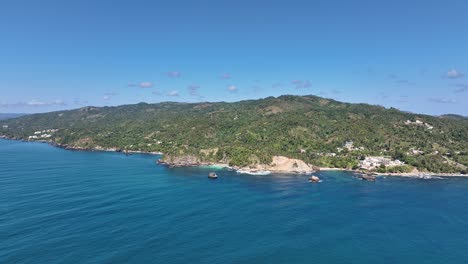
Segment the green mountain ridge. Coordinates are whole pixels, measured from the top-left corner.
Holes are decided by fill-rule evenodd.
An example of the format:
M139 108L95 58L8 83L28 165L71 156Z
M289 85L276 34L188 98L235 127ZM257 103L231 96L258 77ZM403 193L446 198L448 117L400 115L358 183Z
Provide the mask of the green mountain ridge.
M440 117L403 112L393 108L388 109L376 105L344 103L315 96L296 96L287 95L230 103L222 102L182 103L168 102L153 104L142 103L112 107L85 107L78 109L23 116L18 118L0 121L0 135L10 138L37 140L45 140L75 148L112 148L124 150L153 151L161 152L168 156L178 156L191 155L202 161L218 162L222 161L238 166L246 166L254 164L268 164L273 156L280 155L303 160L308 163L323 167L356 168L360 160L367 156L387 156L404 161L408 165L421 171L440 172L465 172L468 161L468 120L464 118ZM33 139L36 131L42 132ZM59 129L54 132L46 132L52 129Z

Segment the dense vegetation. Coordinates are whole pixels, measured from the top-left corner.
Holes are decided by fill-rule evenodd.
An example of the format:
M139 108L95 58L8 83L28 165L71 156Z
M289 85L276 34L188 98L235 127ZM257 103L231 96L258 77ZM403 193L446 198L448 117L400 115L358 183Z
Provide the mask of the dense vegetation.
M468 165L468 119L450 116L438 117L414 114L372 105L343 103L314 96L281 96L230 103L176 103L170 102L154 104L144 103L114 107L87 107L74 110L24 116L0 122L0 135L26 139L38 130L59 129L50 139L55 142L76 147L89 148L99 147L149 151L158 151L171 155L194 155L206 161L224 161L236 165L246 165L254 163L270 163L272 155L282 155L303 160L314 165L347 168L357 168L359 159L372 155L389 156L404 161L412 167L433 172L462 172ZM355 147L363 149L337 151L347 141L353 141ZM404 124L406 120L414 121L418 120L431 126L422 125Z

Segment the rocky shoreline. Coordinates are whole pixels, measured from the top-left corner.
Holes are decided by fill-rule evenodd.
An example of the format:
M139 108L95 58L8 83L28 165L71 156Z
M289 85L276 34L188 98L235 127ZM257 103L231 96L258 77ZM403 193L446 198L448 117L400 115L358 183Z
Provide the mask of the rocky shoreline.
M48 143L54 146L62 148L67 150L80 151L94 151L113 152L117 152L127 154L146 154L157 155L161 155L164 153L158 152L152 152L136 150L125 150L118 148L106 148L99 146L91 148L87 148L75 146L64 144L60 144L53 142L45 142Z
M274 156L273 159L272 164L268 165L263 164L259 164L249 167L230 166L224 163L210 162L204 162L194 156L187 155L180 157L170 157L169 160L165 159L156 160L156 163L170 168L193 167L202 167L206 166L210 167L227 168L237 171L243 171L248 173L246 174L254 174L258 171L267 171L272 173L291 174L311 174L320 171L347 171L359 174L365 174L360 170L355 170L339 168L318 167L308 164L301 160L288 158L281 156ZM162 155L164 154L161 152L152 152L136 150L125 150L118 148L105 148L100 146L89 148L57 143L50 140L27 140L16 137L8 137L4 135L0 135L0 139L13 140L19 140L27 142L37 142L46 143L52 146L74 151L94 151L115 152L119 152L127 154L139 154ZM369 172L377 176L408 177L414 178L435 177L468 177L466 174L452 173L415 172L407 173L385 173Z
M419 178L430 177L468 177L468 175L467 174L453 173L441 173L423 172L419 172L417 173L375 173L376 175L381 176L403 177Z
M92 147L83 147L65 144L58 143L51 140L27 140L22 138L14 137L8 137L4 135L0 135L0 139L10 140L14 140L28 142L33 142L49 144L49 145L60 148L73 151L95 151L112 152L116 152L128 154L143 154L160 155L164 154L161 152L154 152L135 150L126 150L119 148L105 148L100 146Z
M276 173L299 174L311 174L321 169L306 163L303 160L293 159L281 156L274 156L270 165L262 164L257 164L252 166L246 167L233 166L231 167L224 163L208 162L201 161L198 157L191 155L178 156L176 157L168 155L162 159L156 161L157 164L167 166L171 168L184 167L216 166L217 167L227 167L245 174L257 174L260 172L265 173Z

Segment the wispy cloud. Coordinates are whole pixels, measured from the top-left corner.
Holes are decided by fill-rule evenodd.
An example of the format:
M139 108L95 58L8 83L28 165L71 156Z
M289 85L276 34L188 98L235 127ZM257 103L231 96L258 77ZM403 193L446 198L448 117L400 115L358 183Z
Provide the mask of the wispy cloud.
M228 73L224 73L219 77L222 79L230 79L231 77L232 76Z
M32 100L28 102L27 101L26 105L31 106L41 106L48 105L48 103L42 101L36 100Z
M151 82L145 81L144 82L134 83L130 83L126 86L131 87L135 87L146 88L150 88L154 86L155 85Z
M169 77L174 78L178 78L182 76L182 73L178 71L169 71L171 72L167 72L166 75Z
M63 106L67 105L67 103L60 99L48 102L34 99L26 102L22 102L8 103L4 102L0 103L0 107L8 108L11 107L37 107L56 106Z
M142 82L137 85L141 88L149 88L153 87L154 84L151 82Z
M281 83L274 83L270 86L273 88L278 88L283 86L283 84Z
M60 105L64 106L67 105L63 100L59 99L57 100L55 100L52 104L56 105Z
M119 95L119 93L115 92L106 92L102 98L103 100L108 101L112 99L112 97Z
M392 73L388 75L388 78L393 79L397 79L398 77L396 74Z
M456 103L456 100L452 99L444 98L429 98L428 100L431 102L435 103L444 104L451 104Z
M73 102L75 105L79 105L88 104L88 101L86 100L75 99Z
M456 84L455 86L459 88L453 91L456 93L460 93L467 92L468 90L468 84Z
M303 89L312 87L311 82L307 80L303 81L304 80L294 80L290 82L295 86L296 89Z
M172 91L171 91L166 94L167 96L171 96L175 97L179 96L179 92L175 90L174 90Z
M200 95L198 93L198 91L200 87L199 85L189 85L187 88L190 95L192 96L196 96Z
M391 75L390 73L388 77L393 80L398 84L409 85L414 85L416 84L412 81L405 79L400 78L399 76L393 73Z
M446 74L446 77L452 79L456 79L464 77L464 74L454 69L449 70Z
M411 81L404 79L400 79L395 81L399 84L411 85L415 85L415 83Z
M296 86L296 89L301 89L310 88L312 87L312 83L311 85L310 81L305 81L301 84Z
M233 92L235 92L239 89L234 85L229 85L227 88L228 91Z
M86 100L82 100L77 98L73 100L73 103L76 105L81 105L86 104L89 102Z

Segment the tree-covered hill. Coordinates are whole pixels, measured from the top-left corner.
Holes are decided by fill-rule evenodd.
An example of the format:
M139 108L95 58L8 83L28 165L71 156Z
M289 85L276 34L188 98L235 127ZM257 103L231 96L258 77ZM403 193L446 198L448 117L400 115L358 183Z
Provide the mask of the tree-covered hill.
M179 103L169 102L154 104L143 103L113 107L86 107L74 110L29 115L0 122L0 134L9 137L36 140L34 132L39 131L37 140L49 140L59 144L91 149L97 147L147 151L158 151L175 156L190 154L206 161L223 161L242 166L254 163L268 163L275 154L303 160L314 165L348 168L356 167L359 159L369 155L389 156L399 159L416 168L433 172L462 172L468 165L468 120L463 118L452 118L413 114L373 105L344 103L315 96L281 96L230 103ZM51 129L59 131L46 132Z

